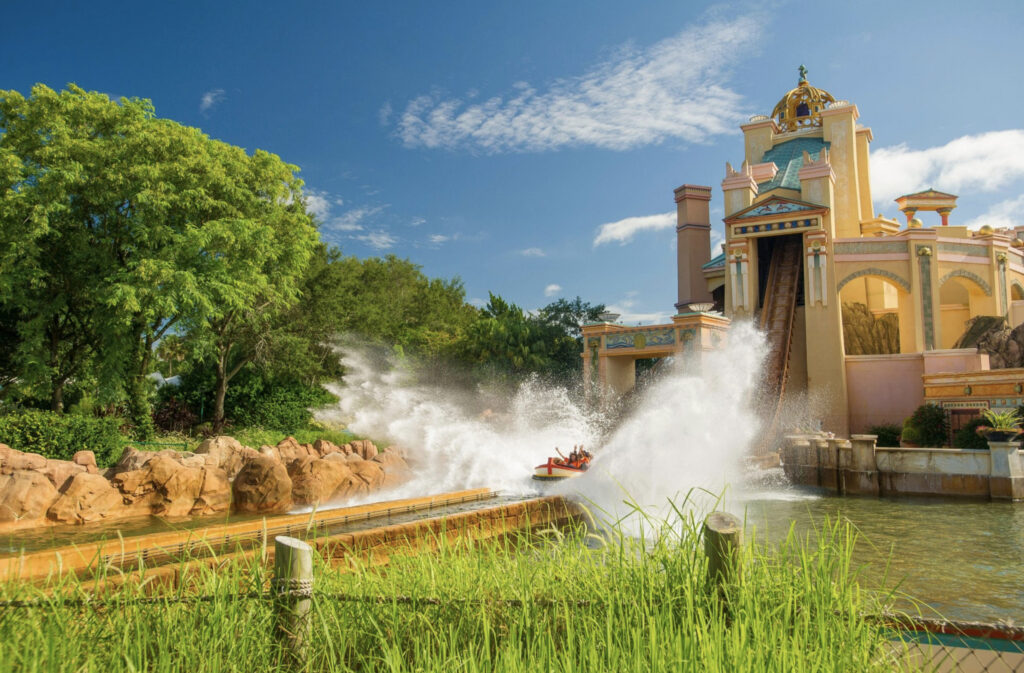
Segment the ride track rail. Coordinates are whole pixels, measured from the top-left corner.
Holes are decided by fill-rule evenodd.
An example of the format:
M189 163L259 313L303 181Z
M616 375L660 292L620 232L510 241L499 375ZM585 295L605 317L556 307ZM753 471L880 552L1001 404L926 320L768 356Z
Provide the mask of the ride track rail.
M499 492L489 489L478 489L422 498L385 502L303 514L285 514L256 521L234 522L186 531L177 531L74 545L27 553L0 559L0 579L7 576L43 575L54 569L79 572L111 567L128 570L138 567L158 565L190 556L194 558L210 557L222 552L251 550L260 547L275 536L309 537L333 532L339 526L398 515L432 510L495 499ZM112 546L119 550L112 553L103 553ZM283 519L288 523L274 524ZM153 538L151 545L146 541Z

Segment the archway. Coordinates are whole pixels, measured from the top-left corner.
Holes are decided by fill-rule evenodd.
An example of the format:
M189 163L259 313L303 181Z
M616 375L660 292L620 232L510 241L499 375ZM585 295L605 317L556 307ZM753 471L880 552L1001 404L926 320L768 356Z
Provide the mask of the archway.
M939 290L941 331L941 338L938 347L945 349L952 348L963 335L966 329L966 324L970 319L980 315L997 315L992 303L991 292L983 280L973 274L958 274L950 273L943 277Z
M882 275L866 270L849 275L839 286L839 297L842 313L845 354L850 355L870 355L893 354L915 351L915 325L910 294L902 284L889 274Z

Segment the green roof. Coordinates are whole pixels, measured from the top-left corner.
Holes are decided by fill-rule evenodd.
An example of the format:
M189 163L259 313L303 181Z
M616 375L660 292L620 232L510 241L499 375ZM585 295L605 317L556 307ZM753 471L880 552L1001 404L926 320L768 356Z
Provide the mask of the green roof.
M808 152L812 159L817 159L822 149L828 149L831 144L820 138L797 138L777 145L766 151L761 159L761 163L774 162L778 168L778 172L772 180L758 184L758 193L762 194L772 189L783 188L799 191L800 187L798 173L803 164L803 152Z
M725 258L725 253L723 252L716 256L706 263L702 265L702 269L707 269L716 267L720 266L724 266Z

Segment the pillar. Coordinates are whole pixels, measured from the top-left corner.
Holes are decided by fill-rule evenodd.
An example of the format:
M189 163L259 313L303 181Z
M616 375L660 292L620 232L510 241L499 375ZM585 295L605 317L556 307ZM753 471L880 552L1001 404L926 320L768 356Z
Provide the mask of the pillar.
M678 300L675 306L678 311L683 311L689 303L711 302L712 298L703 275L703 265L710 260L710 227L709 204L711 197L711 187L692 185L684 185L675 190L675 201L677 205L677 258Z

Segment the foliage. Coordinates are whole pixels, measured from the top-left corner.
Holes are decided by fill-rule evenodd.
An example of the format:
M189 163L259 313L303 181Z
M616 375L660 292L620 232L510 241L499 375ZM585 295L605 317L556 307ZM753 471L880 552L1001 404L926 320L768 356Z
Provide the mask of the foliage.
M289 436L293 437L300 443L313 443L320 438L330 441L340 446L359 438L347 430L324 426L312 420L308 425L290 428L286 430L279 430L251 427L233 429L230 434L244 445L257 448L263 445L275 445ZM384 447L378 444L380 448Z
M120 455L123 443L119 430L122 421L115 417L98 418L74 414L63 415L55 412L38 410L23 410L0 416L0 442L22 451L37 453L51 459L70 460L76 452L84 450L94 451L98 466L105 467L112 465Z
M896 424L883 424L874 426L869 429L869 434L873 434L877 436L876 445L880 447L898 447L902 430L901 426Z
M903 423L900 439L903 442L921 446L920 434L909 417Z
M981 411L981 418L995 430L1018 430L1021 423L1021 418L1016 409L1008 409L1000 411L992 409L986 409Z
M925 447L938 447L947 446L949 439L949 424L946 412L936 404L927 403L918 407L904 425L905 431L908 424L913 430L918 438L916 443ZM907 440L906 433L903 440Z
M496 544L438 534L430 554L391 553L388 565L355 562L357 572L337 572L314 555L315 590L304 671L497 671L507 673L542 671L697 671L747 673L768 671L875 672L896 670L902 652L886 630L864 616L889 608L858 585L849 526L827 525L810 542L795 534L776 548L744 547L744 582L726 587L721 600L704 584L708 567L697 524L676 522L645 539L632 538L613 528L600 538L581 529L510 536ZM43 584L11 583L0 585L0 600L44 601L46 608L17 611L16 618L0 620L0 670L31 672L61 669L80 671L293 671L274 631L274 607L265 589L273 571L258 558L238 555L196 563L185 555L180 582L166 594L155 583L103 582L105 599L118 608L99 609L79 603L92 578L53 576Z
M984 427L985 423L984 419L980 418L975 418L967 423L955 433L953 443L954 448L973 449L989 449L988 444L986 439L978 433L978 428Z

